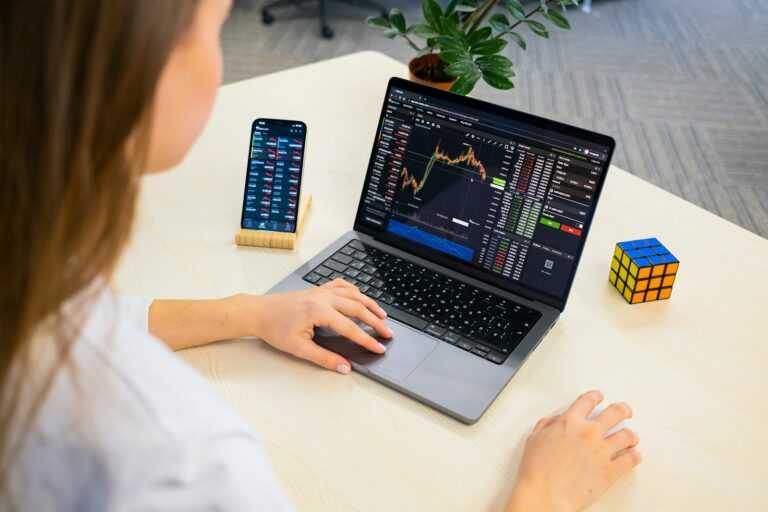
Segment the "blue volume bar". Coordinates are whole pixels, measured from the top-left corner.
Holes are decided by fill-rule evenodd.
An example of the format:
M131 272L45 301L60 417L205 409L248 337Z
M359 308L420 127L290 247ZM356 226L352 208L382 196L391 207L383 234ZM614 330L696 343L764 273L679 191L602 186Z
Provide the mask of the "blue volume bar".
M465 261L471 261L474 253L473 249L449 240L394 220L390 220L387 227L387 231L420 244L427 246Z

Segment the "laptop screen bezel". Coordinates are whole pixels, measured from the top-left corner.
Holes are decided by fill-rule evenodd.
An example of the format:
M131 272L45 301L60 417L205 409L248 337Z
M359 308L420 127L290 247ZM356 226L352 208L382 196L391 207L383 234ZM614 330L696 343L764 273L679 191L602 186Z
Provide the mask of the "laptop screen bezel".
M376 126L378 130L386 113L387 100L393 87L397 87L415 93L454 103L460 108L467 108L481 111L496 115L512 117L516 122L520 122L607 147L607 157L597 184L592 215L584 224L582 241L575 256L574 267L561 297L543 292L522 283L496 276L491 273L403 238L367 225L362 220L364 213L364 199L372 172L377 148L374 140L355 218L354 230L372 237L376 240L507 291L554 307L561 311L564 310L581 258L596 210L615 147L615 141L612 137L475 99L434 88L396 77L392 77L388 83L381 110Z

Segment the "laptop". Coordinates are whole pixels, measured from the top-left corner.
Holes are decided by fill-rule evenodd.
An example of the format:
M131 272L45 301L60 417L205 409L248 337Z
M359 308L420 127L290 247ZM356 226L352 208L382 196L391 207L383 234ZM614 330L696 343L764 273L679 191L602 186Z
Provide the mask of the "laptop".
M320 285L340 277L352 283L386 309L394 335L383 355L373 354L333 332L317 328L315 342L347 357L356 371L468 424L476 422L552 327L564 309L615 146L611 137L393 77L388 83L353 228L271 289L271 293L298 290Z

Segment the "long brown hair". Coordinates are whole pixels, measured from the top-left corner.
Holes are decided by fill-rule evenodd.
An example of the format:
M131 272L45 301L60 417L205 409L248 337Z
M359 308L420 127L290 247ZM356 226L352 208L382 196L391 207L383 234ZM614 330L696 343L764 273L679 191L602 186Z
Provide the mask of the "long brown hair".
M8 478L11 462L20 443L12 433L27 431L57 371L66 363L73 336L57 332L56 364L46 369L44 383L29 403L19 404L23 380L28 371L40 372L31 357L30 342L42 324L63 327L60 312L63 304L83 290L98 277L110 274L130 233L151 123L151 108L159 77L171 52L194 19L197 0L16 0L0 2L0 268L0 495Z

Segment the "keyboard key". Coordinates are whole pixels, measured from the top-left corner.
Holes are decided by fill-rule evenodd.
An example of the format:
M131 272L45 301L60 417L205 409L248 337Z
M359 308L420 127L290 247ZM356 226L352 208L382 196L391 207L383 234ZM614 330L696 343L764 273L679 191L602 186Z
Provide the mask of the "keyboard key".
M334 272L327 278L330 280L338 279L339 278L343 278L343 274L339 272Z
M323 264L330 268L339 272L344 272L346 269L348 267L340 262L333 260L328 260Z
M329 279L325 278L321 278L317 283L315 283L316 285L321 286L326 283L329 282Z
M389 317L400 321L419 330L423 330L428 325L427 322L418 317L404 311L385 302L382 307L387 313Z
M366 284L362 284L358 283L357 285L360 292L362 293L366 293L370 288L370 286Z
M506 359L509 356L498 352L493 351L488 353L485 357L489 360L493 362L498 364L502 364Z
M373 276L367 275L369 274L360 273L357 277L358 280L364 283L367 283L371 281L372 277Z
M369 288L366 294L371 297L375 299L378 299L382 294L381 290L380 290L373 288Z
M462 339L461 336L451 331L445 331L442 337L446 342L450 343L455 345L456 344Z
M474 348L486 353L490 351L490 348L480 343L477 343Z
M489 351L483 350L481 349L482 345L476 345L476 346L472 348L471 352L482 357L485 357L488 352Z
M353 259L352 257L339 253L337 253L332 256L332 260L333 259L340 262L344 264L349 264Z
M353 253L353 256L357 259L362 260L366 258L367 256L368 255L364 252L358 250Z
M467 340L463 338L457 342L457 346L458 346L463 349L469 351L471 351L473 347L473 344Z
M314 284L322 278L322 276L314 272L312 272L308 274L303 278L307 281Z
M359 270L356 270L352 268L348 268L344 273L346 275L353 278L357 277L360 272Z
M353 240L349 242L347 246L356 249L361 250L365 249L365 246L358 240Z
M315 272L323 277L326 277L332 274L332 270L326 267L322 266L321 266L314 270L314 272Z
M355 250L356 249L348 245L344 247L339 251L339 252L346 255L350 255L354 253Z
M358 260L354 260L350 265L351 267L356 269L358 270L362 270L365 265L366 264L362 261Z
M445 329L434 324L432 324L426 327L425 332L426 332L431 335L439 338L440 337L445 333Z
M380 279L373 279L369 284L373 287L377 288L381 288L384 284L384 281Z

